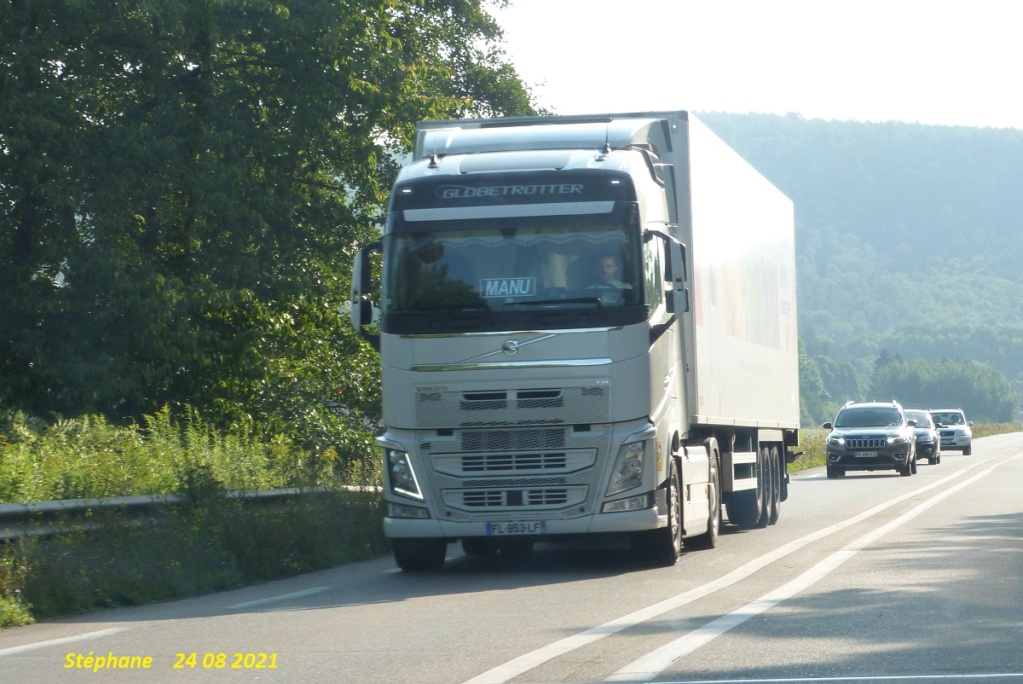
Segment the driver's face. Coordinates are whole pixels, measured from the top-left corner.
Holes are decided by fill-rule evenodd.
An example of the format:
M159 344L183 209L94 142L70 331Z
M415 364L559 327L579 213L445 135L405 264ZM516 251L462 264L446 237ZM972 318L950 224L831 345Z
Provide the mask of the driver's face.
M606 257L602 259L601 266L601 272L604 280L607 281L612 280L615 276L618 270L617 261L612 257Z

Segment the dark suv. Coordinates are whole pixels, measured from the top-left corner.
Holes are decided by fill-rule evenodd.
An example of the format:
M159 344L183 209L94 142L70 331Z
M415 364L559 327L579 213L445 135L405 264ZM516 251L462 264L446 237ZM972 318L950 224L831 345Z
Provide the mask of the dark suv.
M896 402L850 402L841 408L833 423L824 423L823 427L830 430L826 440L828 478L843 477L848 470L896 470L903 476L909 476L917 472L915 427L916 421L908 419L902 407Z

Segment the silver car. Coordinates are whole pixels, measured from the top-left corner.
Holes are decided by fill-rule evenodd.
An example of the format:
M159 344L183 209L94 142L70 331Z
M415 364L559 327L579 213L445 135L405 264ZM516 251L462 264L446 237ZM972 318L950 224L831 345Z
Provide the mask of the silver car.
M930 409L929 412L937 426L940 437L940 442L942 450L952 450L961 451L963 455L972 455L972 429L973 421L967 420L962 409Z

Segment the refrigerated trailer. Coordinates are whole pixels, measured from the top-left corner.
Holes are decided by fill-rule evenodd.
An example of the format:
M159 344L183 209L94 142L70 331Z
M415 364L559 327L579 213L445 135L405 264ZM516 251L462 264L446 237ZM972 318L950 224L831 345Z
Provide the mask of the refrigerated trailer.
M417 130L412 160L403 167L393 189L382 239L360 249L352 272L351 322L380 351L384 433L376 439L384 461L385 530L398 565L407 571L436 570L445 562L448 543L459 541L467 554L524 553L538 542L574 539L586 535L624 535L647 564L673 565L683 548L714 547L724 522L748 528L773 525L788 494L788 466L798 445L799 410L793 203L689 112L670 111L579 116L548 116L421 122ZM374 257L382 266L379 288L371 273Z

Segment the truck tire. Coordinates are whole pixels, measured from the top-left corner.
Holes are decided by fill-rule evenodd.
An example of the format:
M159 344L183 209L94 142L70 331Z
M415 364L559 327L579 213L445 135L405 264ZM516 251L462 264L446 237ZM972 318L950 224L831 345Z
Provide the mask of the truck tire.
M783 474L782 471L782 463L778 447L773 445L769 451L772 468L772 493L769 518L768 524L772 525L776 524L780 518L781 495Z
M757 462L757 488L742 491L731 494L727 504L728 517L731 522L743 528L753 528L758 526L765 506L764 501L765 479L763 452L759 452Z
M682 546L681 503L680 481L676 462L672 458L666 494L668 518L667 527L634 533L630 537L630 545L635 555L643 562L658 567L670 567L676 563L680 555Z
M403 571L412 572L433 572L442 568L446 559L447 543L445 539L423 538L394 538L390 540L394 558L397 564Z
M771 461L769 448L765 446L759 451L758 468L758 490L762 489L760 515L756 523L755 528L766 528L770 522L770 513L771 503L774 497L774 469Z
M686 547L696 550L702 550L716 548L723 518L720 482L719 456L716 441L709 439L706 443L710 462L709 487L709 494L710 506L708 528L705 533L692 537L686 541Z

